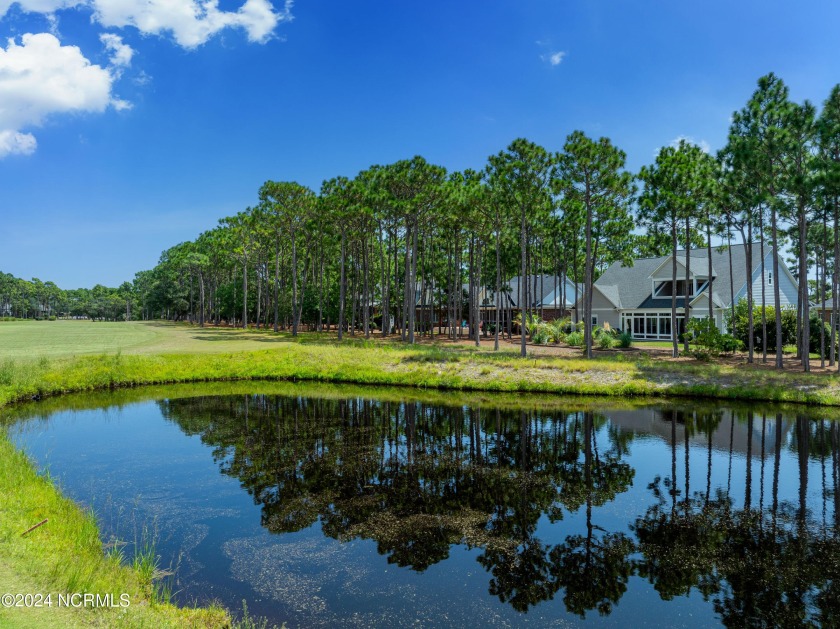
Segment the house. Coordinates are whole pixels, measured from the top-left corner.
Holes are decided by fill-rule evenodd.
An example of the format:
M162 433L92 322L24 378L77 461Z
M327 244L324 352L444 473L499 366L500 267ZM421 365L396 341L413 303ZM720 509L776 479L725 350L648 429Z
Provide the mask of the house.
M572 281L567 277L552 275L529 275L527 280L530 284L525 288L528 295L529 309L537 313L541 313L542 318L549 321L571 315L576 301L583 295L583 286ZM521 310L520 306L521 296L520 276L516 276L507 281L506 286L503 292L502 308L517 313ZM495 313L496 303L491 289L488 294L489 298L488 305Z
M546 320L552 320L572 315L576 298L583 294L583 286L563 277L554 275L529 275L527 288L529 309ZM479 287L478 293L479 315L481 323L489 330L495 325L497 308L502 329L507 329L520 313L520 276L503 281L499 300L492 285ZM442 329L448 325L452 316L451 305L445 298L445 292L437 289L433 283L423 284L418 283L415 298L416 318L418 322L426 321L438 328ZM454 314L454 326L468 321L468 302L469 284L465 282L462 286L462 294L459 311Z
M823 308L823 300L821 296L815 302L811 304L811 308L812 312L816 312L818 317L831 326L832 320L833 320L835 326L840 330L840 312L835 312L833 305L833 298L831 294L825 296L825 308Z
M709 278L707 248L690 250L690 275L686 274L686 251L677 251L677 279L675 287L672 278L672 255L634 260L633 266L622 266L619 262L612 265L594 282L592 298L592 326L609 325L631 333L634 339L671 340L671 297L675 290L677 297L677 333L684 331L685 301L687 294L692 318L708 318ZM754 303L759 307L763 301L770 307L774 304L774 282L778 281L782 306L797 306L798 284L779 255L779 278L773 278L773 250L766 244L763 266L759 243L753 243L752 248L752 267L748 273L746 265L747 247L743 244L721 249L712 247L712 302L715 325L722 331L726 330L724 316L731 306L747 296L747 281L752 283ZM582 314L584 302L579 298L575 308Z

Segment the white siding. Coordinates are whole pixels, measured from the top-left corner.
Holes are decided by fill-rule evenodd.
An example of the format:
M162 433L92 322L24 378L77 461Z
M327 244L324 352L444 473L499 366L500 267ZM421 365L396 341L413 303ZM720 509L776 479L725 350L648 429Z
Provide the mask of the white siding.
M765 303L769 306L774 306L774 284L778 279L773 277L773 283L769 283L771 277L773 260L772 253L768 253L765 258L764 271L763 277L761 266L753 272L752 292L755 305L760 306L762 302L762 287L765 292ZM789 275L783 268L783 261L779 259L779 272L780 302L783 308L789 306L796 307L798 288L791 280ZM736 293L735 303L747 296L746 284Z

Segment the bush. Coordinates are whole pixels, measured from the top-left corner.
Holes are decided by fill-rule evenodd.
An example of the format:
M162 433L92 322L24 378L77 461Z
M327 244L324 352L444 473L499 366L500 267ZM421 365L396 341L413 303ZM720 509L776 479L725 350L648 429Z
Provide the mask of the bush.
M629 348L632 343L632 335L629 331L620 332L617 336L617 342L619 348Z
M613 348L617 343L613 335L608 333L604 333L597 336L597 340L599 348L604 350Z
M544 345L548 343L550 338L548 326L544 325L538 325L533 329L532 338L532 343L539 345Z
M736 337L746 348L749 342L748 327L748 309L746 299L742 299L736 304L734 321ZM796 344L796 309L792 307L784 307L782 311L782 345ZM775 307L767 306L764 311L767 324L767 346L768 352L775 352L776 346ZM762 307L753 305L753 342L756 349L763 348L763 331L761 323ZM725 316L728 329L733 329L731 310Z
M695 346L691 353L699 360L706 360L724 353L731 353L741 348L743 344L730 334L721 333L713 321L708 319L692 319L688 324L687 332L691 341Z
M546 324L549 336L549 340L554 343L558 343L564 341L570 324L568 317L563 319L557 319Z
M573 347L581 347L583 344L583 334L578 331L574 331L566 336L566 343Z
M797 312L795 307L784 307L781 314L782 324L782 343L783 347L791 345L796 346L797 318ZM830 326L814 315L810 319L810 327L809 352L819 354L820 350L820 325L824 325L826 342L825 346L827 354L830 350ZM749 339L748 330L748 314L747 301L743 299L736 304L735 313L736 338L746 347ZM767 352L776 352L775 310L774 306L766 306L765 315L767 323ZM753 330L754 349L761 351L762 345L761 305L753 307ZM732 318L731 313L726 313L726 320L728 327L732 330Z
M820 354L820 325L823 326L825 334L825 346L826 358L829 354L831 345L831 332L830 325L816 316L812 316L810 320L810 336L809 340L810 352L813 353Z

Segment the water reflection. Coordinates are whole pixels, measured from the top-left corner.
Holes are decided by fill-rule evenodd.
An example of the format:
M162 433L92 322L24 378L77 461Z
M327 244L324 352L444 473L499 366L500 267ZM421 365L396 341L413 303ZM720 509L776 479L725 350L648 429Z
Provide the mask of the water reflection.
M209 446L221 472L237 479L261 509L261 525L273 533L288 533L319 525L326 536L339 540L371 539L389 563L419 572L447 559L454 545L481 549L476 559L488 575L488 593L522 613L560 595L567 610L583 618L591 611L608 616L625 593L633 576L646 580L663 601L698 592L726 626L808 624L834 626L840 622L840 546L837 535L840 513L840 424L804 417L711 407L643 409L610 412L506 410L370 400L245 395L160 401L162 415Z

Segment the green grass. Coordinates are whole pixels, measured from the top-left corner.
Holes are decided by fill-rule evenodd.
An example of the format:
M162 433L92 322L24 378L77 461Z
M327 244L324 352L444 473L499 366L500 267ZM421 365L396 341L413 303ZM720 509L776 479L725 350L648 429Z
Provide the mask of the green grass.
M16 450L4 435L0 440L0 493L4 498L0 504L0 593L51 593L56 601L58 593L79 592L111 593L117 601L122 593L130 595L130 606L124 610L86 610L53 607L29 609L0 607L0 627L160 627L229 627L231 619L222 608L182 609L157 600L151 572L129 568L121 563L119 553L105 554L94 517L58 492L48 475L38 475L24 454ZM23 537L25 530L46 519L47 523ZM136 561L150 561L147 556L141 556Z
M339 344L333 336L308 333L294 339L288 334L249 330L204 328L158 323L100 323L67 321L59 322L12 322L0 324L0 403L71 392L179 382L234 380L302 380L467 390L536 392L620 396L664 396L668 395L840 405L840 385L837 378L824 374L806 374L715 364L660 362L642 353L617 353L593 359L539 356L522 360L514 350L497 352L460 345L430 345L406 346L396 341L371 341L349 337ZM20 346L6 347L6 339L36 338L26 358L20 356ZM95 330L102 330L97 347L104 347L111 353L87 354L86 344Z
M56 321L24 321L0 322L0 358L63 357L120 352L134 354L181 353L209 353L258 349L275 346L287 342L288 334L275 335L271 331L206 328L202 328L158 322L101 322L60 320Z

